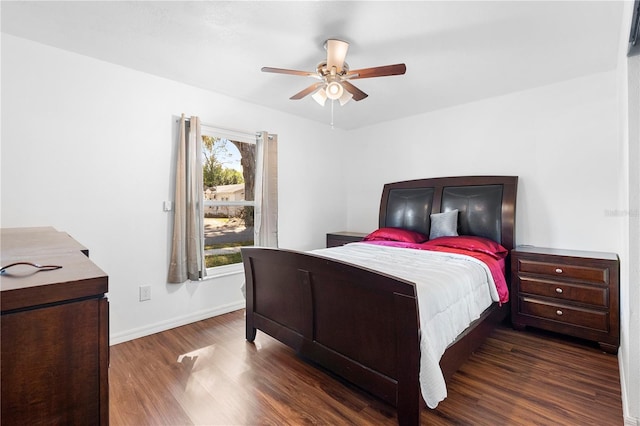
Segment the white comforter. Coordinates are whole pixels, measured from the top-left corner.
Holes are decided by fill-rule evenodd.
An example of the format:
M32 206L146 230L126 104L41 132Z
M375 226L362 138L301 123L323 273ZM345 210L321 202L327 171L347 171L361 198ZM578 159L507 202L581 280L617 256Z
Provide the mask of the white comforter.
M315 254L344 261L393 275L413 282L416 286L421 328L420 345L421 350L420 365L420 382L422 395L428 407L435 408L447 395L446 386L439 362L445 350L492 302L499 300L495 284L489 269L484 263L469 256L431 251L381 246L364 243L352 243L344 246L311 251Z

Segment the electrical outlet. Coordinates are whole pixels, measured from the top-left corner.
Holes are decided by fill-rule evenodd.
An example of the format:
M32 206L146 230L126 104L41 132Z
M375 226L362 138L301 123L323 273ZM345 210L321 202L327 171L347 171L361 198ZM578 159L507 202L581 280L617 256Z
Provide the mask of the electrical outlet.
M140 286L139 289L139 300L142 301L146 301L151 299L151 286Z

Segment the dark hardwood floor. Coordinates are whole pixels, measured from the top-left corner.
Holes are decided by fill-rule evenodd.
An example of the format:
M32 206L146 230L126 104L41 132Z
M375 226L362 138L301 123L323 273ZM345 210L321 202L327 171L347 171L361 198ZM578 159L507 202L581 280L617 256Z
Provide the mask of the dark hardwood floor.
M254 345L244 340L244 311L238 311L117 345L111 346L110 381L110 425L286 425L314 424L325 425L396 425L396 414L394 408L322 371L296 356L292 350L259 331ZM445 425L458 424L481 425L623 425L617 356L602 353L597 347L560 336L538 332L520 332L501 325L448 383L449 397L434 410L423 408L421 418L422 425Z

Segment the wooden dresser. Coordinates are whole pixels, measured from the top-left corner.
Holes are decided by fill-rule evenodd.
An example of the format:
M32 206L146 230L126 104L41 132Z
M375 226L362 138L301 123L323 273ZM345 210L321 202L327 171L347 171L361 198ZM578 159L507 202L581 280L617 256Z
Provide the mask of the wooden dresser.
M42 265L58 265L60 269L44 271L25 265L13 266L0 275L1 338L1 403L0 422L4 425L72 424L95 425L108 425L108 370L109 342L108 331L109 311L107 298L108 276L89 259L88 250L65 233L48 227L38 228L2 228L0 235L1 241L0 262L2 267L17 262L30 262Z
M512 321L514 328L521 329L528 325L597 342L605 352L616 353L619 346L620 337L619 324L619 260L616 254L610 253L555 249L525 246L521 246L511 251L512 267Z

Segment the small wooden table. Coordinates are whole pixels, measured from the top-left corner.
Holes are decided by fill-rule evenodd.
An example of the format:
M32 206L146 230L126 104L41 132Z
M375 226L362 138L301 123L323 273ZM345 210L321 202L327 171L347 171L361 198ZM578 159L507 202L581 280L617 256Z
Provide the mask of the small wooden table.
M339 232L328 233L326 237L326 247L331 247L340 246L352 242L357 242L362 240L368 233L350 232L343 231Z

